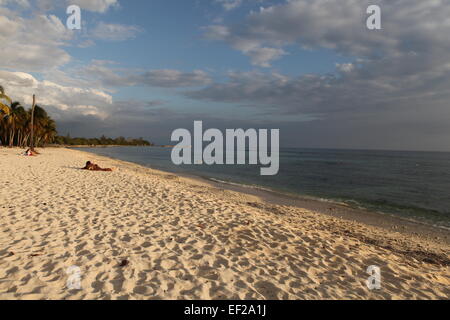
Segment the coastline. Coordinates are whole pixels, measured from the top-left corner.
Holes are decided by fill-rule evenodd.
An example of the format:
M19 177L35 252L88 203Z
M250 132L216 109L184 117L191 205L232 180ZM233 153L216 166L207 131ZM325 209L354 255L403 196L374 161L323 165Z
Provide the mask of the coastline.
M45 148L39 157L20 157L17 149L0 149L0 180L7 186L1 196L0 218L5 222L0 228L0 298L79 299L369 299L448 299L450 282L448 241L438 229L418 225L410 226L403 220L391 219L374 213L370 219L349 208L311 201L276 197L272 193L252 190L244 193L231 187L192 177L170 173L78 150ZM371 265L380 265L384 279L382 291L371 291L366 286L366 268ZM81 267L83 290L66 290L67 268L74 265ZM104 167L115 167L113 173L87 172L79 169L88 159ZM121 261L127 261L126 267L120 267Z
M95 157L114 160L140 167L164 174L174 175L197 181L213 188L228 190L251 196L256 196L259 200L271 205L291 206L312 211L318 213L352 222L356 222L383 229L404 234L416 236L432 241L438 240L450 245L450 230L445 228L385 213L372 211L362 208L354 208L342 203L298 196L261 188L254 188L243 185L223 182L212 179L208 179L197 175L185 173L175 173L158 169L111 157L99 155L82 150L75 150Z
M273 191L248 188L244 186L234 186L229 184L211 182L212 185L219 188L224 188L238 192L257 196L261 199L270 204L289 206L305 209L321 214L352 222L356 222L371 226L405 234L418 236L431 241L437 240L442 241L450 245L450 230L443 227L433 225L414 220L401 217L386 213L367 210L363 208L354 208L342 203L338 203L326 200L310 199L304 198L300 196L289 195Z
M45 148L63 148L68 149L75 148L73 149L83 148L104 148L127 147L152 148L163 148L167 146L156 146L136 145L52 145Z

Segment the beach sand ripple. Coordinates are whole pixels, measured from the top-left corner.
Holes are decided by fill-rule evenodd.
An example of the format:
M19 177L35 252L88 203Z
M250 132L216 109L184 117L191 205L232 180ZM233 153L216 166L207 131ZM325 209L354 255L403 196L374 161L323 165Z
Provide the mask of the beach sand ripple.
M448 299L450 295L449 245L425 241L409 236L331 217L295 207L269 205L256 197L211 187L201 182L78 151L63 149L43 149L40 157L21 157L18 149L0 149L0 290L0 299L405 299ZM382 273L382 289L371 291L366 286L367 268L372 265L380 266ZM73 266L79 267L81 289L68 288L68 269ZM92 172L79 170L88 159L104 167L115 167L115 172Z

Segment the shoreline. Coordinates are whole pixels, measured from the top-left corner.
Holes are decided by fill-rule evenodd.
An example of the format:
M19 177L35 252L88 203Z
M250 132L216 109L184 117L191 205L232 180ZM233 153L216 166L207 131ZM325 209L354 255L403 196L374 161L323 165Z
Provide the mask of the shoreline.
M269 204L285 206L291 206L312 211L329 216L353 222L363 223L363 224L409 235L419 236L425 239L433 241L437 240L442 241L450 245L450 230L439 226L382 212L372 211L362 208L354 208L342 203L303 197L300 195L291 195L271 190L265 190L261 188L254 188L243 185L221 182L213 180L193 174L185 173L175 173L158 169L128 161L121 160L113 157L99 155L82 150L76 150L93 156L122 162L159 172L163 174L169 174L195 180L215 188L223 189L258 197Z
M166 146L155 146L149 145L151 146L143 145L56 145L52 146L48 146L42 149L49 148L63 148L68 149L75 148L73 149L84 148L106 148L129 147L152 148L150 147L157 148L163 148Z
M450 245L450 231L446 228L411 219L409 219L382 212L372 211L362 208L354 208L347 205L325 200L323 201L316 199L307 199L300 196L290 195L268 190L261 190L249 188L242 186L235 186L218 182L213 184L217 187L223 187L235 191L258 196L269 204L292 206L313 211L318 213L353 222L358 222L367 225L411 235L417 235L432 240L436 240L436 236Z
M0 195L0 299L58 299L209 300L386 299L447 299L450 295L450 262L449 245L442 239L372 225L321 213L316 203L307 203L311 209L266 201L270 194L248 194L213 185L208 181L153 169L130 162L114 159L79 150L55 148L41 149L38 157L20 157L18 150L0 149L0 181L5 187ZM378 266L382 273L382 289L370 290L366 284L368 266ZM87 160L116 169L112 172L94 172L80 169ZM68 279L74 267L80 270L81 290L70 289Z
M352 208L344 204L330 203L312 199L303 199L276 192L217 182L193 174L183 173L175 173L158 169L128 161L118 159L81 150L75 150L101 160L118 162L126 166L144 171L148 171L174 179L182 179L189 184L205 186L221 193L233 192L239 194L243 198L250 197L250 201L245 202L249 206L269 211L277 212L279 207L289 207L307 211L318 215L332 218L342 222L376 228L380 236L386 232L410 238L423 243L450 246L450 232L439 227L378 212ZM446 266L450 266L450 257L446 258L428 254L419 250L415 252L409 250L397 250L401 254L414 256L419 259ZM376 245L382 248L393 249L389 241L385 243L373 237L367 236L359 233L352 234L345 230L343 234L354 237L361 241Z

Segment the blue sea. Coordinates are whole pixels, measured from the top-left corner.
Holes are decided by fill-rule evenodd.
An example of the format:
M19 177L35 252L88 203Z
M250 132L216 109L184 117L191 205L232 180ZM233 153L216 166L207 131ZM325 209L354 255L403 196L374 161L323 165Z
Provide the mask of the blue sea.
M171 148L110 147L112 148L83 148L82 150L109 157L132 162L153 168L175 173L183 173L225 183L238 184L254 188L260 188L302 197L312 198L346 204L351 206L394 215L443 227L450 228L450 153L438 152L412 152L314 149L300 149L288 148L280 150L280 170L277 176L260 176L260 166L240 165L188 165L176 166L171 162Z

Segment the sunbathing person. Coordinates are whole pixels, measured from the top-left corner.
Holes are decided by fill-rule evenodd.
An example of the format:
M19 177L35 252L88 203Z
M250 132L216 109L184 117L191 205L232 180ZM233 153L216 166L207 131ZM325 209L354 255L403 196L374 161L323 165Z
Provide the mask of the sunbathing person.
M92 163L89 161L88 160L84 168L82 168L83 170L98 171L105 171L109 172L114 171L110 168L102 168L100 167L96 164Z
M24 154L26 156L37 156L37 152L30 150L32 149L27 149Z

